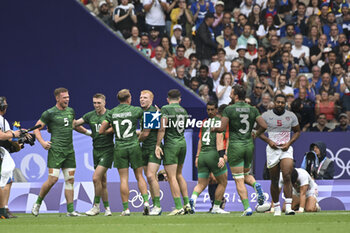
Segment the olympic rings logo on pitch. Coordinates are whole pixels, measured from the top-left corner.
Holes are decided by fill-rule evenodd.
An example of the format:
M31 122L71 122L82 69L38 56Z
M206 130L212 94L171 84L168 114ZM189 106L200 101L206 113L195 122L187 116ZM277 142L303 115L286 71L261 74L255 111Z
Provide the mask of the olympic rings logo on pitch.
M330 149L327 149L327 151L330 155L331 156L331 160L334 161L337 166L342 170L340 173L340 174L334 176L334 180L335 179L341 178L344 174L346 171L349 176L350 176L350 160L349 158L347 162L345 162L340 158L339 157L342 152L346 151L350 153L350 148L344 147L337 151L335 155L333 153Z
M143 204L144 201L141 193L136 190L133 189L129 191L129 197L128 202L135 208L140 208ZM164 199L163 198L163 192L164 191L160 190L160 200ZM149 198L151 197L150 192L149 190L148 193Z

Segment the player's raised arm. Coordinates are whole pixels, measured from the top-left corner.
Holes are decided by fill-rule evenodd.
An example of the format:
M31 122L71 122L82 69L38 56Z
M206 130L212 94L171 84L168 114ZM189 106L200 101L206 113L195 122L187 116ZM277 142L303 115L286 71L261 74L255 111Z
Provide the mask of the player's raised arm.
M40 120L38 120L36 124L37 125L35 126L40 125L42 126L38 128L33 131L36 137L36 138L42 146L44 149L49 150L51 147L51 142L49 141L45 141L42 137L40 130L44 128L45 124L46 123L44 123Z
M88 136L91 136L92 134L91 130L89 130L82 126L85 122L83 118L81 118L77 120L73 120L73 126L74 130L82 134L84 134Z

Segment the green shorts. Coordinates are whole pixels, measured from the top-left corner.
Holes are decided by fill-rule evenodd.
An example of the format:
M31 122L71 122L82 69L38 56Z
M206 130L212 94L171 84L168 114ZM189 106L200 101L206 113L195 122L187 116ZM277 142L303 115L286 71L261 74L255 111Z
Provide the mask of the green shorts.
M102 166L106 168L111 168L113 161L113 159L114 147L112 146L108 147L100 148L94 148L93 151L93 155L94 167L96 170L97 166Z
M218 165L219 159L220 157L217 151L218 150L209 150L205 151L201 151L199 155L198 162L198 178L208 178L211 171L213 173L215 177L219 176L227 172L227 169L225 165L223 168L219 168Z
M244 143L238 142L232 142L234 143L229 143L227 155L228 159L228 164L229 162L230 167L239 167L250 168L251 166L252 161L254 152L254 146L253 142L246 143L245 141Z
M182 141L181 141L175 145L172 145L168 143L164 145L163 151L164 153L164 160L163 164L166 165L178 164L179 165L183 164L185 159L186 153L186 141L184 140Z
M127 168L131 167L132 169L136 169L143 166L142 155L142 153L141 148L139 144L134 145L136 146L124 147L120 147L116 146L114 149L114 167L119 168L117 169Z
M154 163L161 165L161 159L158 159L155 154L155 146L153 147L142 147L142 156L143 166L147 166L149 162Z
M69 154L63 156L61 152L53 151L51 148L48 152L47 167L50 168L60 169L61 168L76 168L75 153L73 152Z

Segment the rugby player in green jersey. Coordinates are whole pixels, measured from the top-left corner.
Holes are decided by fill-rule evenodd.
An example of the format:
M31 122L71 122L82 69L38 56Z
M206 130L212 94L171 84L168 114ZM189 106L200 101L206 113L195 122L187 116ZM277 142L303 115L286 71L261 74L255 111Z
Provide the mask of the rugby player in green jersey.
M67 203L67 216L83 216L75 211L73 203L74 195L74 177L76 165L74 149L73 148L72 134L75 124L75 113L72 108L68 107L69 101L69 94L67 88L58 88L53 92L56 100L56 105L42 113L41 117L36 124L42 126L34 131L36 137L44 149L48 150L47 167L48 165L48 178L42 186L36 202L33 206L32 213L34 216L38 216L41 204L44 198L57 181L59 176L60 169L62 169L65 182L65 196ZM40 130L46 125L51 135L50 141L43 140Z
M94 202L93 206L90 210L85 213L89 216L94 216L100 214L100 200L102 196L102 198L105 210L105 216L111 216L112 214L110 209L108 200L107 181L107 177L106 173L109 167L111 168L113 161L113 153L114 149L113 136L113 129L111 126L108 130L109 134L105 135L99 135L99 129L103 121L105 120L109 110L105 108L106 102L106 97L102 94L98 93L93 96L93 106L96 109L87 113L81 118L76 121L76 126L79 126L83 124L88 124L91 130L83 129L82 133L92 137L93 141L93 155L94 167L95 171L93 175L93 180L95 192Z
M157 172L159 168L161 163L161 159L158 159L155 155L155 150L157 139L157 135L158 129L147 129L143 128L143 124L144 118L140 125L142 129L141 133L139 136L139 141L142 142L142 155L144 171L150 186L150 190L154 206L150 212L150 215L156 216L161 215L162 211L160 204L160 191L159 184L157 178ZM157 114L158 109L152 105L154 96L152 92L148 90L142 90L140 96L140 105L144 112L154 112Z
M185 213L190 213L191 209L190 207L187 188L187 184L182 174L182 170L186 154L186 141L184 135L186 119L188 115L186 110L180 106L181 96L180 90L173 89L168 92L168 96L167 100L169 104L162 107L161 111L162 115L161 120L161 126L158 131L156 148L155 153L159 160L163 154L165 172L167 172L169 183L175 204L175 209L168 215L181 215ZM181 195L182 193L185 210L184 209L181 202ZM162 150L161 143L164 137L164 147Z
M216 116L218 108L217 107L217 103L210 101L207 104L207 111L209 119L203 120L203 125L200 131L199 136L198 148L197 150L196 161L195 163L198 168L198 183L194 189L191 197L190 202L192 213L194 213L195 203L196 205L196 200L200 193L208 186L209 180L209 174L212 172L215 177L218 184L215 193L215 198L214 205L210 213L221 214L227 214L230 213L220 208L222 200L227 184L227 169L225 165L225 161L224 157L225 153L223 138L224 140L224 133L218 133L210 131L211 125L215 125L214 121L215 122L220 122L220 118Z
M267 124L261 116L256 108L244 102L246 93L243 87L237 84L232 90L231 99L233 95L235 104L226 107L221 118L221 128L213 128L213 131L219 132L223 132L229 124L229 143L227 153L228 160L232 174L235 180L237 191L244 207L244 211L242 216L249 216L253 214L249 204L248 195L245 183L253 187L257 193L258 197L258 202L261 206L264 202L264 195L260 184L257 183L255 179L250 173L251 165L253 158L254 150L254 146L252 132L255 121L261 128L266 130Z
M118 92L117 97L120 103L118 106L110 110L106 118L99 129L99 134L104 134L108 133L107 129L112 125L115 135L114 160L114 165L118 170L120 178L120 189L123 206L123 210L120 216L130 216L130 211L128 206L129 192L128 180L129 174L129 165L133 169L138 185L140 191L144 201L144 214L149 215L149 206L147 188L147 184L142 174L143 167L142 154L141 148L139 144L138 137L136 131L137 124L143 115L143 110L139 107L131 106L131 95L128 89L123 89Z

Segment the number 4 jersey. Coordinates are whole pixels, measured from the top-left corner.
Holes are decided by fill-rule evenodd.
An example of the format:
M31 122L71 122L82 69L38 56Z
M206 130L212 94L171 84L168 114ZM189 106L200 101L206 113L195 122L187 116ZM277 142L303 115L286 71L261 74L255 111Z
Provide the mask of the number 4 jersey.
M115 134L115 146L118 147L125 147L125 148L137 145L139 144L138 139L136 132L138 121L142 118L143 110L139 107L132 106L127 104L121 104L109 111L105 120L110 123L113 127Z
M256 118L261 115L256 108L250 105L243 102L238 102L233 105L226 107L223 112L223 117L227 117L229 120L229 143L240 142L245 142L243 141L251 142L252 138L251 134Z

